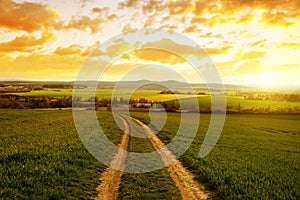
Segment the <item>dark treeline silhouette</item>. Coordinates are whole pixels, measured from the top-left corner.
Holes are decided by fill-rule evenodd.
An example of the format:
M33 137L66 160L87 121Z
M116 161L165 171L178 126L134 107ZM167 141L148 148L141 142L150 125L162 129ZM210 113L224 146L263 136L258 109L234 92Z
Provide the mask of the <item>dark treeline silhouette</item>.
M27 83L29 84L8 84L0 83L0 93L4 94L5 93L9 93L32 92L30 91L35 90L54 89L72 89L74 85L70 84L54 83L44 84L40 83L40 84L37 83L33 84ZM80 85L76 85L76 88L85 88L88 86Z
M47 96L32 97L30 96L21 96L10 94L4 94L0 95L0 108L13 108L17 109L26 108L58 108L71 107L72 105L72 97L68 96L60 98L55 98Z
M101 108L107 108L108 111L112 107L128 107L132 109L149 109L151 108L160 110L162 105L162 107L168 112L192 112L211 113L212 111L209 106L205 107L202 106L198 107L192 104L181 108L178 100L162 101L151 101L145 98L138 98L136 99L132 98L128 99L115 97L114 99L106 98L91 97L83 101L81 97L73 97L73 102L71 96L65 96L60 98L56 98L48 96L21 96L13 94L0 94L0 108L9 109L37 108L61 108L72 107L72 105L76 107L88 108L95 107L97 110ZM270 106L262 107L257 106L250 108L245 108L238 104L236 105L227 105L226 110L214 110L214 112L225 113L263 113L286 114L300 114L300 107L295 106L293 107L289 106L283 107L279 107L273 110ZM156 106L160 104L161 106Z

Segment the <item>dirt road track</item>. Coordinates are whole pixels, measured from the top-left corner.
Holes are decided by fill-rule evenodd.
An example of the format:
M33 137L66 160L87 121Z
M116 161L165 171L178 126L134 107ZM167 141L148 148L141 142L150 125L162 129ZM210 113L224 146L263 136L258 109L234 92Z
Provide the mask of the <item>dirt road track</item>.
M100 176L100 181L101 181L100 185L96 188L98 194L95 200L116 200L118 196L118 192L121 181L121 176L122 178L123 171L119 171L112 168L107 168ZM126 152L121 150L127 150L129 143L129 130L130 132L129 126L126 120L122 117L120 118L122 118L125 129L125 131L122 137L121 143L118 146L122 149L119 149L115 157L111 162L110 166L114 166L120 169L124 169L125 167L125 162L127 154Z
M206 189L205 185L198 182L194 180L194 175L185 168L183 166L181 162L177 160L173 153L166 148L164 143L156 136L152 129L137 119L131 118L139 125L144 129L150 141L161 157L166 166L168 166L167 169L175 183L181 194L183 200L200 200L213 199L213 193ZM100 176L101 183L96 189L98 193L96 200L116 200L118 197L118 192L123 172L116 170L112 168L107 168ZM124 116L120 116L124 122L125 131L120 144L119 145L120 149L111 163L111 166L115 166L121 169L125 169L125 162L127 154L124 150L127 150L129 143L130 133L130 129L129 125Z
M143 127L148 137L156 150L163 149L163 150L158 151L163 161L168 166L167 168L176 185L180 191L183 200L204 200L213 198L213 193L209 191L205 188L205 185L198 182L194 180L194 175L185 168L183 166L181 162L176 159L172 152L167 149L164 144L154 133L151 128L146 125L140 121L136 119L132 118L136 123Z

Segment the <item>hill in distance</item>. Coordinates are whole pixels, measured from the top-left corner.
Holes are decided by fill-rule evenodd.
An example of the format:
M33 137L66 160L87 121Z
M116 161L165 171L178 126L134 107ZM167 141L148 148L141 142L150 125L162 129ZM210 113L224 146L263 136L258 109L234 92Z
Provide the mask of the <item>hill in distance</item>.
M3 81L0 81L0 84L5 85L3 84L20 85L36 85L40 86L47 85L66 85L73 86L74 84L84 86L88 88L93 88L96 86L103 89L113 89L116 85L120 89L131 89L137 87L135 86L140 86L139 89L159 90L164 89L168 87L179 90L183 90L192 87L196 89L207 89L207 84L203 83L186 83L174 80L162 81L141 80L135 81L127 81L113 82L99 81L101 82L93 81L66 81L68 82L60 81L37 81L15 80L7 80ZM247 86L227 84L224 84L223 87L228 90L245 90L258 89L256 88ZM222 85L214 83L210 84L211 89L218 89L222 88Z

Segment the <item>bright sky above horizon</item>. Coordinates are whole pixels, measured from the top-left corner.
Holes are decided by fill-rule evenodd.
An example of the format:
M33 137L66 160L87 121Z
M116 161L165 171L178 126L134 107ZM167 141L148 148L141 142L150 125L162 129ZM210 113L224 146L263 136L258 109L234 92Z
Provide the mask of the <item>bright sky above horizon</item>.
M132 30L146 28L159 28L180 33L197 42L207 53L219 71L224 83L260 86L265 88L272 87L300 87L300 0L194 0L170 0L154 0L150 1L134 0L118 0L114 1L98 0L74 0L70 1L52 0L0 0L0 80L41 80L68 81L75 80L80 69L90 53L94 51L98 46L113 36ZM191 82L199 82L199 77L194 76L187 63L171 54L153 50L137 51L121 57L112 69L108 70L104 80L116 80L125 72L121 69L132 69L142 64L149 66L137 71L133 79L145 79L150 64L169 66L176 68ZM118 52L121 45L113 45L107 49L113 52ZM174 79L170 76L156 76L157 80ZM173 43L174 48L184 49L184 45L179 43ZM133 44L124 42L124 46Z

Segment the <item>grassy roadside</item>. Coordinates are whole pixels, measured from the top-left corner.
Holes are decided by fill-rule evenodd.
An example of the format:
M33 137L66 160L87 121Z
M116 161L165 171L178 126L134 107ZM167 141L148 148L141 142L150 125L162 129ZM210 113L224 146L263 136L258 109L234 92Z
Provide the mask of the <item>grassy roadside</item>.
M177 199L181 199L181 195L170 175L166 168L146 173L124 173L122 177L122 182L120 186L119 193L119 199L170 199L174 200ZM130 137L130 146L129 151L133 152L142 153L154 151L154 149L151 143L148 139L144 138Z
M74 126L72 115L71 111L52 111L30 110L0 110L0 144L1 148L0 153L0 199L88 199L96 194L95 188L99 183L99 175L106 167L90 155L82 144ZM116 129L113 124L107 122L112 121L111 115L105 112L100 112L97 117L105 119L104 123L99 120L102 127L113 142L117 144L122 132Z
M210 115L206 114L201 114L201 124L196 137L193 143L188 150L180 159L186 167L196 175L198 179L203 182L207 182L215 188L223 198L228 199L297 199L300 197L299 170L299 147L300 142L299 121L299 116L287 115L227 115L226 122L221 136L217 144L209 155L202 159L198 159L198 153L208 127L210 120ZM165 143L169 142L177 131L173 125L180 122L180 114L170 113L168 119L164 128L158 135ZM131 115L149 123L149 117L147 113L131 113ZM193 121L191 114L191 122Z

